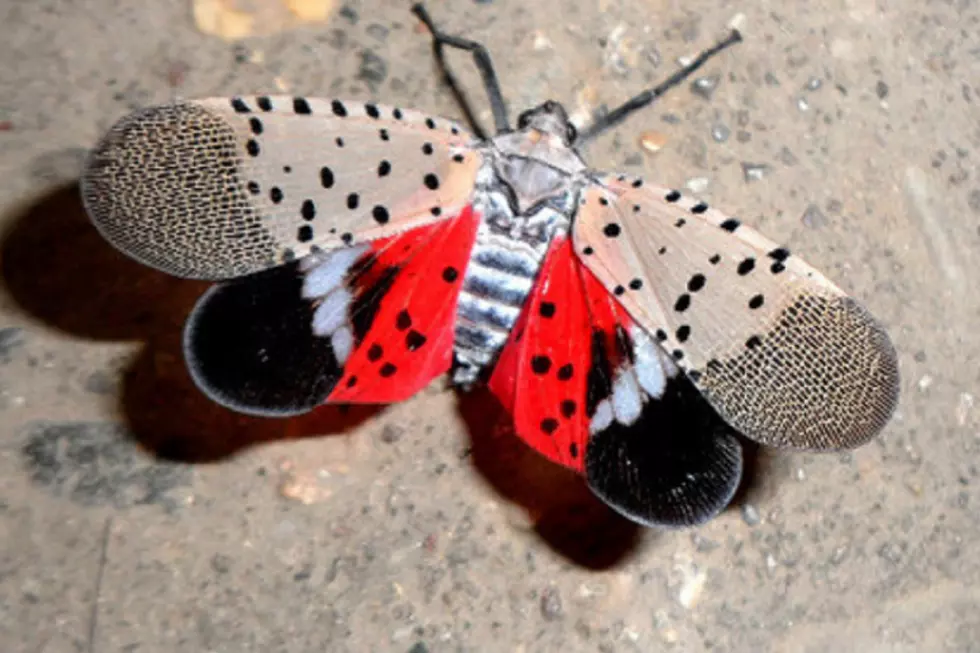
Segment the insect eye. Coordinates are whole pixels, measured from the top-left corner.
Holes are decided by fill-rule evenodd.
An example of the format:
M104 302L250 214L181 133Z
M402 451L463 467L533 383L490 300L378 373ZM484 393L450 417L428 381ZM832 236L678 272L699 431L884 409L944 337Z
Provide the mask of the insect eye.
M520 114L517 120L517 125L518 129L522 129L528 126L529 122L529 112L525 112Z

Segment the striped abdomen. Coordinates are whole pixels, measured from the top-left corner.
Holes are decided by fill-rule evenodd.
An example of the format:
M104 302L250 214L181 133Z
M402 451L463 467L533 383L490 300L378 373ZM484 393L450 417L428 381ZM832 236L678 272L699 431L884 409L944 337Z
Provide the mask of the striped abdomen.
M529 216L515 216L499 193L487 192L478 194L473 207L481 212L481 222L458 301L455 334L455 350L456 366L452 380L458 385L467 386L478 380L482 371L490 367L506 342L519 317L546 254L550 241L559 230L567 230L569 221L562 213L544 206Z

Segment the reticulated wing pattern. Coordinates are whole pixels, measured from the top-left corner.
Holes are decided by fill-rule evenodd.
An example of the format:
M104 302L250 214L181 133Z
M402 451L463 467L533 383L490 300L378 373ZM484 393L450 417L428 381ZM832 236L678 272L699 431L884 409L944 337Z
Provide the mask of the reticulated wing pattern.
M454 122L414 111L367 103L284 96L261 96L195 100L141 109L121 119L91 153L82 180L82 195L93 222L111 243L137 260L177 276L225 280L269 268L314 252L374 240L456 215L468 204L482 157L472 149L475 138Z
M881 431L896 406L899 385L896 353L885 332L866 310L805 262L734 219L678 192L633 179L607 177L586 191L572 232L577 254L644 329L653 335L722 417L745 436L769 445L821 450L857 447Z

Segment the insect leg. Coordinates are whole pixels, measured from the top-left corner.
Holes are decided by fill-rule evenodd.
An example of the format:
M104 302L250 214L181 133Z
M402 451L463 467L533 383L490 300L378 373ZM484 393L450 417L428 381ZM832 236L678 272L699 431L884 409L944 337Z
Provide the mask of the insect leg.
M623 121L632 113L647 106L670 89L682 83L712 57L727 48L741 41L742 37L737 30L733 30L727 38L701 53L687 65L679 69L664 81L655 87L639 94L580 131L576 144L580 145Z
M437 29L424 6L420 3L412 6L412 11L430 30L433 40L435 55L439 66L449 87L466 114L469 122L478 136L485 139L487 136L480 127L454 76L449 69L444 57L443 47L447 46L472 52L476 66L482 78L494 118L495 130L499 132L509 129L509 124L506 107L501 93L498 80L487 48L478 42L446 34Z

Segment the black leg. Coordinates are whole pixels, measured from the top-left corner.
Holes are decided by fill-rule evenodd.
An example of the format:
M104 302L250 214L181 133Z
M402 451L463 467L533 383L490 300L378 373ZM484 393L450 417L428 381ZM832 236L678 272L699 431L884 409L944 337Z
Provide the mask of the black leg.
M689 64L680 69L659 85L640 94L613 110L591 125L582 129L576 143L581 144L595 137L626 119L630 114L650 104L670 89L682 83L703 65L709 59L723 50L741 41L741 35L737 30L733 30L729 36L709 49L702 52Z
M444 56L443 47L447 46L468 51L473 54L475 64L483 80L493 115L496 132L509 129L506 107L503 100L498 82L488 50L480 43L444 34L435 27L430 16L422 4L415 4L412 8L413 13L427 26L432 35L437 62L444 75L444 79L464 111L476 134L485 140L488 136L483 131L456 80L449 69Z

